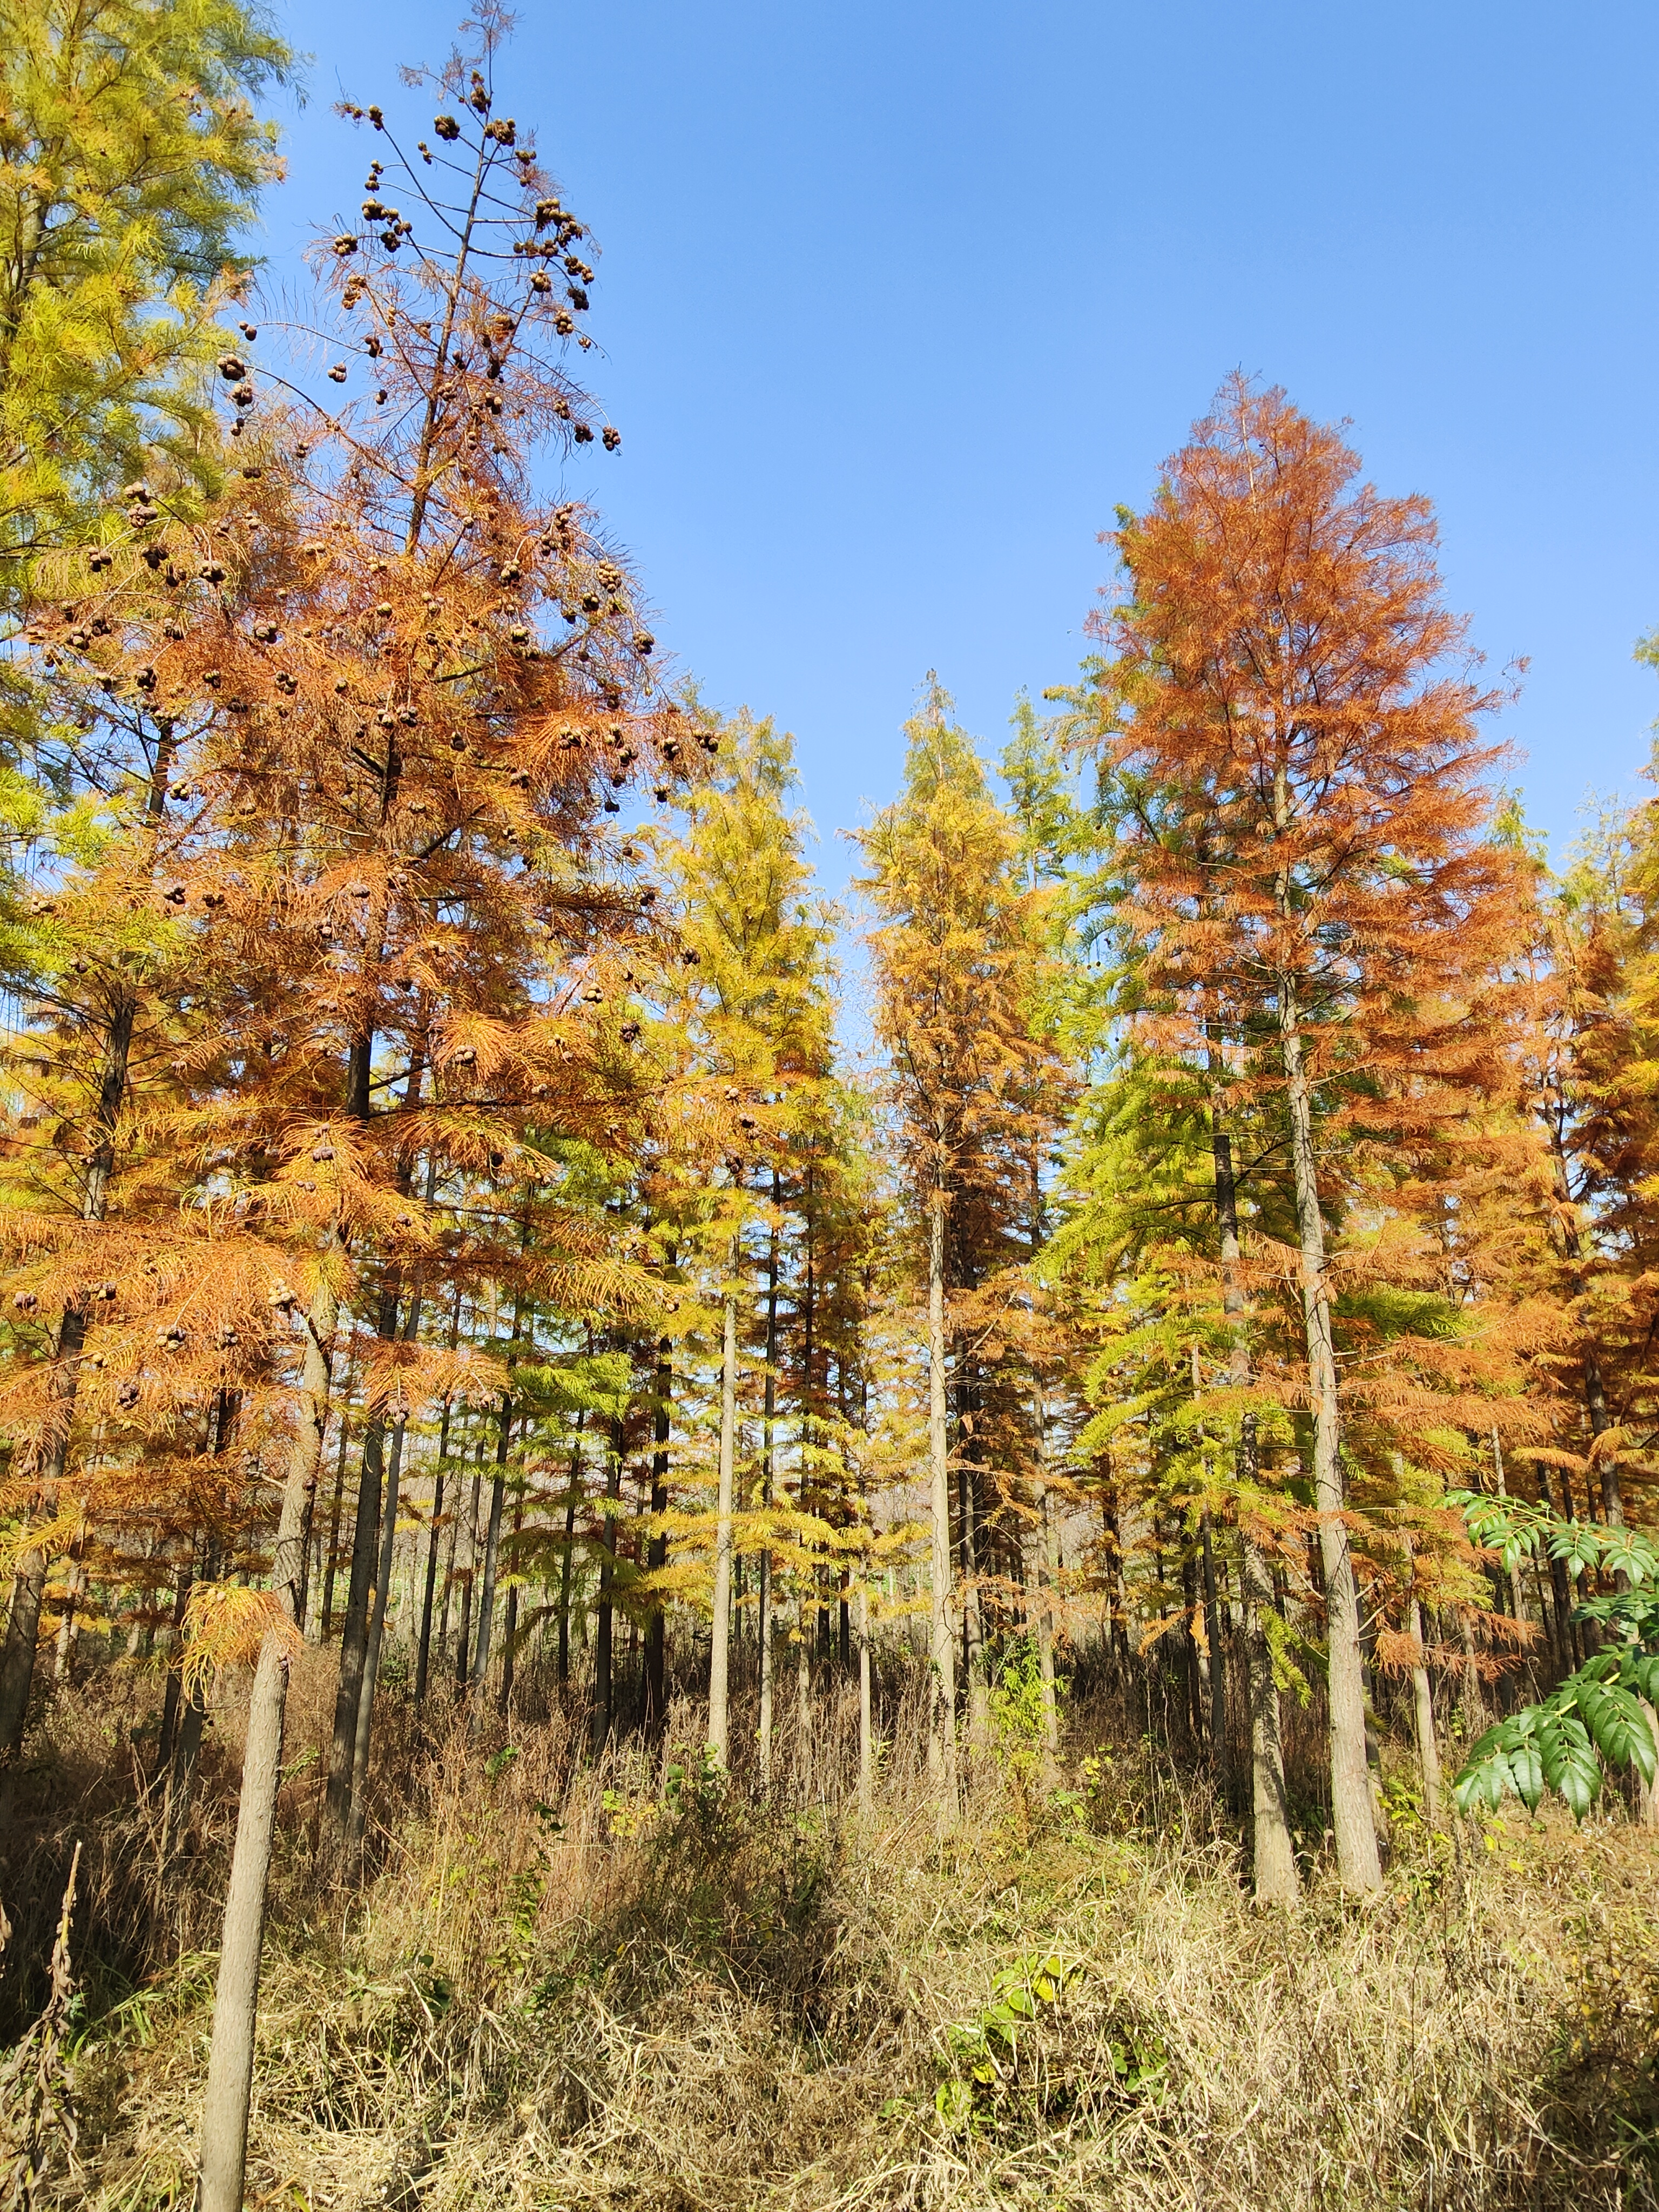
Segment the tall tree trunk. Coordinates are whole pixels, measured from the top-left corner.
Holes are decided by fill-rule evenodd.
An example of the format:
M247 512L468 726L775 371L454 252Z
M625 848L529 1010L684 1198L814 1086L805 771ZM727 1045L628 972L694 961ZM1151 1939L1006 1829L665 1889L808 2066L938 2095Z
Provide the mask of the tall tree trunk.
M1407 1627L1416 1647L1412 1668L1415 1729L1424 1788L1425 1817L1431 1826L1438 1820L1441 1802L1442 1773L1437 1740L1431 1685L1425 1658L1423 1619L1418 1595L1413 1586L1408 1601Z
M566 1505L563 1547L562 1551L557 1655L557 1682L562 1690L569 1682L569 1635L575 1522L582 1482L581 1440L586 1410L581 1407L577 1413Z
M475 1696L469 1725L474 1734L482 1725L483 1704L492 1642L501 1532L514 1408L510 1383L524 1319L523 1300L515 1300L507 1355L509 1388L503 1395L500 1409L495 1473L493 1480L472 1677Z
M860 1572L858 1594L859 1724L859 1801L861 1815L867 1820L873 1811L873 1788L874 1783L869 1589L866 1576Z
M1059 1751L1058 1698L1055 1677L1054 1591L1057 1581L1054 1550L1057 1538L1046 1473L1040 1472L1033 1486L1036 1516L1034 1600L1032 1619L1042 1688L1043 1738L1047 1765L1051 1773ZM1037 1464L1040 1470L1047 1469L1047 1413L1045 1395L1040 1387L1036 1394L1035 1423Z
M325 1643L333 1633L334 1588L337 1570L345 1471L351 1436L351 1423L343 1408L349 1404L354 1380L349 1370L342 1399L343 1408L325 1557L323 1563L322 1638Z
M1200 1517L1200 1532L1206 1633L1209 1647L1210 1731L1212 1759L1218 1789L1224 1802L1231 1807L1235 1797L1228 1730L1226 1679L1227 1650L1214 1557L1210 1516L1206 1510Z
M442 1462L446 1442L448 1407L445 1402L444 1430L441 1433L437 1468L434 1475L422 1607L413 1701L417 1711L426 1702L428 1683L433 1620L442 1529L445 1480Z
M594 1733L597 1747L601 1748L609 1741L614 1724L613 1639L613 1590L617 1547L617 1517L614 1509L621 1496L621 1479L625 1442L622 1416L613 1419L606 1468L605 1499L595 1639L596 1682Z
M456 1572L460 1587L460 1621L455 1656L455 1689L458 1696L464 1698L470 1677L471 1640L477 1571L479 1509L481 1504L483 1437L476 1444L473 1469L460 1535L465 1541Z
M1235 1468L1241 1503L1240 1553L1251 1740L1253 1863L1256 1902L1265 1905L1294 1905L1299 1892L1284 1769L1280 1699L1264 1616L1276 1606L1272 1577L1266 1560L1244 1525L1244 1504L1260 1480L1257 1417L1249 1409L1241 1416ZM1248 1389L1252 1378L1235 1174L1231 1139L1223 1124L1218 1085L1215 1085L1212 1107L1212 1136L1224 1310L1230 1328L1229 1387ZM1213 1085L1219 1071L1213 1050L1209 1063Z
M650 1511L659 1520L667 1511L673 1378L672 1339L665 1335L658 1342L653 1407ZM659 1741L666 1722L665 1656L666 1598L659 1592L649 1619L645 1650L643 1725L648 1741ZM653 1573L663 1571L668 1561L668 1539L661 1527L647 1541L647 1566ZM672 1267L676 1257L671 1249L667 1262Z
M929 1407L928 1436L932 1537L930 1774L945 1819L955 1820L958 1800L955 1712L955 1650L951 1607L951 1535L945 1363L945 1233L948 1194L941 1188L931 1192L928 1217L928 1332Z
M1333 1818L1340 1880L1348 1889L1365 1894L1381 1888L1382 1878L1368 1767L1358 1594L1345 1516L1346 1498L1340 1454L1340 1409L1310 1097L1294 979L1287 972L1279 977L1279 1029L1299 1238L1304 1334L1314 1421L1314 1481L1327 1611L1330 1762Z
M491 1654L501 1534L514 1407L510 1396L504 1396L501 1407L495 1472L492 1480L471 1681L473 1701L470 1726L474 1734L480 1726L488 1668Z
M1247 1654L1250 1692L1255 1898L1258 1905L1294 1906L1299 1899L1299 1883L1290 1823L1281 1735L1279 1696L1263 1613L1275 1603L1272 1579L1261 1550L1247 1540L1241 1546L1241 1568L1244 1585Z
M426 1701L429 1676L432 1623L443 1516L447 1462L452 1413L451 1400L447 1394L442 1401L437 1448L413 1701L418 1713ZM458 1346L461 1310L461 1291L458 1285L454 1293L449 1343L452 1353ZM432 1170L428 1172L428 1188L432 1188Z
M516 1579L508 1590L504 1616L501 1678L497 1703L498 1711L504 1717L510 1712L515 1668L519 1586ZM524 1492L521 1486L515 1494L513 1533L515 1542L521 1531L524 1514Z
M273 1630L264 1639L255 1671L216 1982L199 2161L198 2212L241 2212L266 1887L280 1779L288 1669L285 1640ZM307 1504L314 1496L331 1389L330 1351L335 1324L334 1298L325 1277L311 1302L307 1316L300 1425L290 1455L279 1518L272 1569L272 1592L291 1623L302 1566L302 1538Z
M763 1413L763 1448L760 1501L763 1515L769 1515L774 1487L777 1365L779 1249L777 1212L781 1201L781 1178L775 1170L772 1178L773 1221L769 1237ZM759 1711L757 1730L762 1790L770 1791L773 1771L775 1672L773 1607L774 1573L769 1519L767 1539L759 1556L757 1616Z
M727 1281L723 1300L723 1333L715 1555L709 1684L708 1746L714 1759L723 1769L729 1765L729 1639L732 1602L738 1348L738 1302L735 1279ZM729 1275L735 1278L741 1257L735 1237L728 1259Z
M400 1411L394 1422L387 1462L380 1546L355 1732L346 1827L346 1847L354 1862L361 1850L365 1826L374 1706L383 1644L393 1563L402 1457L406 1430L406 1415Z
M177 1724L182 1677L179 1648L190 1592L194 1578L194 1546L180 1565L176 1582L169 1648L169 1661L155 1759L148 1787L151 1795L170 1770Z
M385 1427L381 1419L370 1417L364 1431L346 1612L344 1618L325 1803L331 1854L337 1857L347 1838L358 1721L370 1632L370 1609L380 1541L384 1474Z
M380 1547L386 1425L381 1413L370 1412L365 1424L345 1619L343 1624L325 1803L329 1857L337 1861L348 1841L358 1729L371 1628L370 1607ZM398 1334L399 1294L395 1280L380 1292L376 1331L383 1341L393 1340Z
M988 1747L989 1726L989 1686L987 1672L986 1642L979 1577L979 1517L977 1510L977 1468L967 1455L972 1447L968 1445L958 1476L962 1573L963 1651L969 1711L969 1742L973 1754L982 1758Z
M87 1577L82 1554L85 1534L77 1538L70 1553L55 1642L52 1686L54 1695L70 1687L79 1622L77 1601L86 1589Z

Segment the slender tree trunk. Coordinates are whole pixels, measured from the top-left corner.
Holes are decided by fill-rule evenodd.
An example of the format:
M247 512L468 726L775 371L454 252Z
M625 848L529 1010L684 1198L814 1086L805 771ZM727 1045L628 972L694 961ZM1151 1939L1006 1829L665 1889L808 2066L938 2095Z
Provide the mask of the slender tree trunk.
M569 1682L569 1633L575 1523L582 1477L581 1439L586 1409L578 1409L566 1504L563 1549L562 1553L557 1656L557 1682L562 1690Z
M929 1738L929 1771L945 1820L954 1822L958 1800L955 1712L955 1648L951 1607L951 1540L945 1363L945 1226L948 1194L939 1188L931 1193L928 1218L929 1304L928 1309L929 1419L928 1431L932 1546L931 1661L932 1668L932 1707Z
M655 1379L650 1510L653 1516L662 1516L667 1511L673 1378L672 1340L665 1335L659 1340ZM645 1656L643 1724L648 1741L659 1741L666 1723L665 1660L666 1598L659 1592L647 1626ZM648 1540L647 1560L648 1571L659 1574L668 1564L668 1539L661 1529ZM668 1264L674 1265L674 1255L671 1250Z
M763 1513L769 1516L774 1488L777 1365L779 1246L778 1211L781 1202L781 1178L775 1170L772 1178L773 1221L769 1237L763 1413L763 1451L760 1499ZM774 1572L769 1518L767 1540L759 1557L757 1610L759 1715L757 1727L761 1785L763 1791L770 1791L773 1771L775 1677L774 1629Z
M479 1508L481 1504L483 1437L479 1437L475 1449L474 1466L462 1530L465 1547L456 1570L460 1587L461 1612L455 1660L455 1685L457 1695L464 1698L469 1680L473 1603L477 1568Z
M88 1577L81 1558L84 1535L77 1538L70 1554L55 1642L52 1686L54 1696L70 1686L79 1618L76 1603L85 1589Z
M729 1765L729 1644L732 1576L738 1347L738 1304L735 1280L727 1284L723 1302L723 1332L716 1537L709 1689L708 1743L712 1755L723 1769ZM735 1278L740 1258L736 1238L728 1258L729 1273Z
M1240 1549L1245 1600L1246 1645L1250 1690L1255 1898L1257 1905L1294 1906L1299 1899L1299 1882L1291 1830L1281 1736L1279 1696L1262 1613L1274 1603L1273 1582L1260 1549L1246 1539Z
M1326 1599L1332 1804L1339 1875L1344 1887L1361 1893L1375 1893L1382 1885L1367 1759L1358 1593L1345 1515L1346 1498L1340 1454L1340 1409L1312 1115L1294 978L1285 973L1279 977L1279 1027L1299 1237L1304 1332L1314 1422L1314 1482Z
M285 1639L273 1629L264 1639L255 1672L217 1976L199 2159L198 2212L241 2212L265 1896L280 1778L289 1662ZM301 1540L308 1503L313 1499L328 1412L331 1346L335 1324L334 1297L324 1279L307 1312L301 1417L283 1491L272 1569L272 1591L291 1625L303 1563Z
M496 1466L492 1482L482 1580L477 1612L475 1648L471 1679L474 1699L470 1727L475 1734L481 1724L482 1708L493 1638L493 1621L513 1411L512 1398L504 1395L501 1407Z
M333 1613L334 1588L337 1570L345 1471L350 1440L351 1425L343 1410L323 1578L322 1637L325 1643L332 1634L334 1624ZM349 1404L353 1380L349 1371L343 1395L343 1406Z
M1231 1806L1235 1796L1227 1721L1226 1648L1213 1551L1210 1516L1206 1510L1200 1518L1200 1534L1207 1640L1209 1644L1210 1729L1212 1759L1218 1789L1224 1802Z
M610 1452L607 1458L605 1498L596 1630L596 1705L594 1730L597 1748L608 1743L614 1724L613 1634L612 1593L617 1552L617 1516L613 1508L620 1498L624 1443L623 1419L619 1415L612 1419Z
M1417 1649L1412 1668L1413 1676L1415 1728L1424 1787L1425 1817L1431 1826L1438 1821L1441 1806L1442 1773L1437 1740L1430 1679L1425 1659L1423 1619L1418 1597L1413 1589L1409 1599L1407 1626Z
M860 1572L858 1595L859 1726L859 1801L861 1815L867 1820L872 1813L874 1781L869 1591L866 1577Z
M152 1794L168 1772L172 1762L182 1680L179 1647L194 1573L194 1550L181 1564L175 1585L175 1598L172 1618L168 1668L155 1760L150 1777L149 1790Z
M493 1633L495 1598L498 1572L500 1540L514 1407L510 1387L503 1395L500 1409L495 1472L492 1484L483 1585L479 1605L472 1680L475 1694L469 1727L475 1735L482 1724L483 1704ZM515 1300L507 1356L509 1386L523 1322L523 1301Z
M1486 1713L1470 1618L1467 1609L1459 1609L1459 1623L1463 1655L1464 1701L1467 1727L1471 1736L1480 1735L1486 1724Z
M802 1789L805 1789L810 1771L810 1754L812 1734L811 1691L811 1613L807 1583L804 1576L798 1577L796 1669L797 1759Z
M360 1722L371 1632L371 1603L380 1544L386 1424L379 1411L369 1413L365 1422L345 1619L343 1624L325 1806L329 1834L327 1855L337 1863L349 1839ZM386 1342L397 1338L399 1296L395 1280L380 1292L376 1333Z
M384 1471L385 1423L377 1416L370 1416L365 1426L346 1612L343 1632L325 1808L331 1838L331 1853L337 1856L347 1841L359 1713L362 1699L370 1629L370 1607L380 1544Z
M498 1699L498 1711L505 1717L510 1711L516 1656L515 1646L519 1600L519 1584L515 1579L507 1593L503 1626L502 1669ZM524 1514L524 1493L521 1487L515 1495L513 1534L515 1542L521 1531Z
M447 1395L442 1402L437 1448L413 1700L417 1714L425 1704L428 1686L433 1614L443 1516L446 1471L452 1413L451 1400ZM449 1342L452 1353L458 1346L461 1309L461 1292L458 1285L454 1294Z
M1053 1595L1056 1580L1054 1552L1056 1537L1047 1475L1040 1474L1033 1486L1036 1515L1035 1573L1036 1588L1032 1617L1042 1689L1043 1737L1048 1766L1051 1772L1059 1750L1058 1702L1055 1672ZM1036 1402L1036 1436L1038 1468L1047 1467L1047 1414L1045 1397L1039 1389Z
M972 1753L982 1759L988 1745L989 1724L989 1686L987 1673L985 1631L979 1579L979 1536L977 1505L977 1467L966 1456L958 1475L961 1528L963 1650L969 1709L969 1741Z
M443 1428L441 1431L437 1468L434 1474L413 1701L417 1710L423 1706L427 1698L431 1648L431 1637L442 1530L445 1480L442 1462L447 1439L448 1407L446 1401Z
M387 1462L380 1547L356 1726L346 1826L347 1849L354 1861L361 1850L365 1826L374 1705L385 1632L394 1553L402 1457L406 1430L406 1416L400 1412L394 1421Z
M1284 1768L1279 1693L1265 1616L1276 1608L1273 1582L1267 1561L1243 1524L1249 1498L1260 1481L1257 1416L1252 1408L1241 1415L1235 1468L1240 1499L1240 1563L1250 1717L1253 1855L1255 1900L1260 1905L1295 1905L1299 1892ZM1237 1191L1231 1139L1224 1127L1218 1083L1212 1108L1212 1134L1224 1309L1231 1329L1229 1387L1248 1389L1252 1380ZM1209 1066L1213 1084L1218 1073L1218 1060L1212 1049Z

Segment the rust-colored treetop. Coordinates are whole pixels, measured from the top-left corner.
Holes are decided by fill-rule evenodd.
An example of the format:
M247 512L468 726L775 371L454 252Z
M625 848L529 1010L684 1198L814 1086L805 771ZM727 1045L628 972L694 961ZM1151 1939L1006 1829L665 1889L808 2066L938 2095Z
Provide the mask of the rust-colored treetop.
M1463 620L1446 609L1435 560L1437 529L1426 499L1385 497L1359 478L1359 461L1335 429L1312 422L1283 396L1233 379L1176 456L1146 514L1126 518L1115 538L1127 580L1123 598L1093 622L1112 657L1101 676L1103 756L1121 781L1135 890L1131 916L1146 939L1149 983L1171 997L1184 1033L1231 1030L1279 977L1292 980L1309 1017L1316 1071L1340 1012L1347 1062L1397 1033L1401 1012L1459 995L1492 928L1507 927L1506 862L1486 840L1491 773L1504 756L1476 727L1504 695L1480 684Z

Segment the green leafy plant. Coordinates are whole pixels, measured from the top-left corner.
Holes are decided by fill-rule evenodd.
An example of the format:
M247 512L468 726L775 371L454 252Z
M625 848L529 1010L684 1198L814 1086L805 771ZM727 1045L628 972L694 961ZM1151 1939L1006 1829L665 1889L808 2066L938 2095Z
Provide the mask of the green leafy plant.
M1640 1531L1565 1520L1544 1506L1460 1491L1449 1493L1448 1502L1460 1508L1474 1540L1498 1553L1510 1572L1520 1559L1543 1554L1563 1562L1572 1579L1595 1570L1626 1576L1631 1587L1585 1599L1575 1609L1575 1618L1598 1621L1616 1633L1617 1644L1594 1655L1546 1698L1509 1716L1476 1740L1454 1784L1455 1801L1462 1813L1483 1803L1495 1810L1510 1790L1534 1810L1547 1792L1559 1795L1580 1820L1601 1795L1604 1770L1633 1767L1648 1786L1655 1778L1656 1750L1650 1710L1659 1704L1659 1547Z
M945 2033L951 2071L935 2094L936 2110L947 2126L956 2130L968 2124L976 2106L1012 2081L1018 2069L1020 2037L1037 2023L1044 2009L1056 2004L1069 1984L1083 1972L1079 1963L1065 1961L1057 1952L1033 1954L1000 1971L994 1980L990 2002L972 2020L950 2026Z

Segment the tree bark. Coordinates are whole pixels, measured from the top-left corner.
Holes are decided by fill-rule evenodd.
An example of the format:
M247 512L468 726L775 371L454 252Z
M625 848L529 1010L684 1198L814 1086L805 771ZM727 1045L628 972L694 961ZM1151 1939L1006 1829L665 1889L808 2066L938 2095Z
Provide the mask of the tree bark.
M379 1416L370 1416L365 1426L346 1612L343 1626L325 1803L331 1854L337 1856L347 1841L358 1725L370 1630L370 1603L380 1543L384 1469L385 1425Z
M516 1644L519 1597L519 1583L515 1580L508 1590L504 1614L501 1679L497 1701L497 1711L505 1718L510 1712L516 1660ZM522 1486L515 1495L513 1534L515 1544L522 1528L524 1510L524 1494Z
M658 1342L653 1410L650 1510L655 1517L667 1511L673 1378L672 1339L665 1335ZM666 1723L665 1658L666 1600L659 1593L648 1622L645 1650L643 1725L648 1741L659 1741ZM667 1566L668 1542L665 1532L659 1532L648 1539L647 1562L649 1571L659 1572ZM668 1256L670 1267L675 1263L672 1250Z
M773 1497L776 1402L779 1239L776 1214L781 1200L781 1178L775 1170L772 1178L774 1218L769 1239L763 1416L763 1449L760 1502L763 1514L769 1514ZM769 1518L767 1540L759 1557L757 1605L758 1673L758 1749L762 1789L769 1792L773 1772L775 1674L773 1620L774 1577Z
M471 1639L477 1570L479 1506L481 1502L483 1439L479 1439L475 1451L474 1468L460 1532L465 1538L465 1552L455 1571L460 1587L461 1611L455 1658L455 1687L458 1697L465 1696L470 1674Z
M1279 1692L1263 1613L1275 1603L1268 1565L1243 1523L1243 1510L1260 1479L1257 1414L1248 1408L1240 1418L1235 1466L1241 1506L1240 1553L1251 1740L1253 1856L1255 1900L1261 1905L1295 1905L1299 1891L1284 1768ZM1212 1099L1212 1135L1224 1310L1231 1330L1229 1387L1246 1389L1253 1380L1231 1139L1224 1127L1218 1091ZM1213 1083L1218 1068L1212 1051L1209 1066Z
M729 1644L732 1574L738 1349L738 1302L735 1281L729 1281L723 1298L723 1333L716 1532L709 1686L708 1742L711 1754L723 1769L729 1765ZM735 1278L740 1257L735 1237L727 1261L731 1275Z
M1299 1899L1299 1882L1291 1830L1281 1736L1279 1695L1262 1613L1274 1603L1272 1579L1260 1550L1246 1538L1241 1547L1241 1565L1245 1589L1246 1640L1250 1691L1255 1898L1257 1905L1294 1906Z
M199 2162L198 2212L241 2212L266 1889L280 1778L289 1663L284 1641L274 1630L264 1638L255 1674L216 1982ZM331 1386L330 1349L336 1320L332 1293L325 1279L313 1297L307 1314L301 1415L282 1500L272 1570L272 1590L292 1623L303 1565L303 1533L308 1504L314 1498Z
M504 1395L501 1407L496 1464L492 1483L471 1679L473 1703L469 1728L476 1735L480 1724L493 1638L493 1620L513 1410L511 1396Z
M1042 1688L1043 1735L1048 1764L1051 1773L1059 1747L1058 1698L1055 1672L1053 1595L1057 1579L1054 1551L1057 1538L1047 1478L1040 1474L1033 1486L1036 1516L1036 1601L1032 1613ZM1036 1400L1036 1454L1039 1469L1046 1468L1047 1410L1044 1396L1040 1389Z
M607 1457L605 1497L595 1639L596 1684L594 1732L596 1748L602 1748L611 1738L614 1720L613 1642L613 1612L612 1594L617 1553L617 1516L613 1508L620 1498L624 1439L623 1419L619 1415L612 1419L610 1451Z
M569 1632L575 1522L582 1476L581 1440L586 1408L580 1408L577 1414L569 1473L561 1569L556 1677L560 1688L567 1688L569 1680Z
M861 1572L859 1583L857 1632L859 1671L859 1801L861 1815L867 1820L873 1811L873 1790L874 1783L872 1684L872 1658L867 1580Z
M1363 1894L1381 1889L1382 1877L1368 1770L1358 1595L1345 1514L1346 1500L1340 1453L1340 1409L1312 1115L1294 979L1287 972L1279 977L1279 1029L1299 1238L1304 1335L1314 1422L1313 1472L1327 1610L1330 1767L1333 1815L1339 1875L1344 1887Z
M345 1468L349 1449L351 1424L343 1409L350 1401L353 1381L349 1370L343 1395L343 1409L325 1557L323 1577L322 1638L325 1643L332 1633L334 1588L337 1570Z
M417 1710L425 1704L428 1691L433 1619L442 1528L445 1481L443 1459L447 1441L448 1406L446 1402L434 1484L413 1700Z
M378 1560L355 1731L346 1824L346 1848L354 1862L360 1852L364 1833L374 1709L389 1598L399 1497L401 1465L407 1418L401 1411L395 1419L387 1462Z
M1414 1589L1409 1599L1407 1626L1415 1644L1417 1655L1413 1664L1414 1717L1420 1768L1423 1779L1425 1817L1431 1826L1438 1821L1441 1807L1442 1772L1437 1741L1431 1685L1425 1660L1422 1612Z
M1200 1517L1200 1532L1206 1633L1209 1647L1210 1732L1212 1759L1218 1789L1224 1802L1232 1805L1234 1795L1226 1709L1226 1650L1213 1551L1210 1516L1206 1510Z
M930 1193L928 1219L928 1334L929 1407L928 1436L932 1540L930 1773L944 1819L953 1823L957 1816L958 1793L955 1713L955 1648L951 1609L951 1540L945 1363L945 1226L948 1194L942 1188Z

